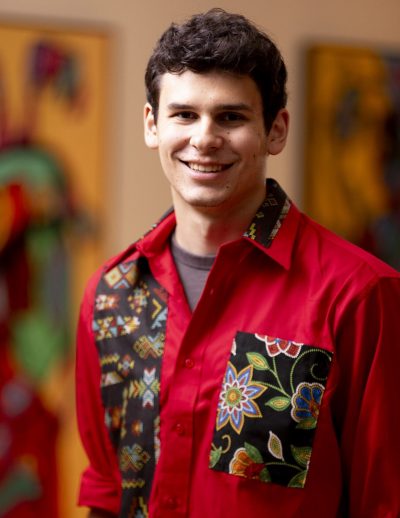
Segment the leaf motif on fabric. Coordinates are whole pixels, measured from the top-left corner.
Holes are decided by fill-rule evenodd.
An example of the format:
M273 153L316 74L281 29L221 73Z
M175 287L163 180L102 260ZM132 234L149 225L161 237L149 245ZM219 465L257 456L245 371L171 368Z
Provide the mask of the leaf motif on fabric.
M254 446L246 442L244 444L246 452L250 458L252 460L256 463L264 463L263 458L259 450Z
M262 469L259 475L259 479L264 482L269 482L271 481L271 477L269 472L267 468L266 467Z
M295 488L304 488L306 480L307 474L307 470L305 470L295 475L289 482L288 487Z
M222 453L222 447L214 448L214 446L210 453L210 456L209 467L212 468L216 465L220 458Z
M305 468L307 468L311 457L312 449L311 447L298 447L291 445L291 450L293 457L297 463L301 466Z
M277 435L275 435L271 430L269 433L268 448L269 452L276 458L280 460L284 460L283 455L283 450L281 441Z
M287 409L290 405L291 404L291 400L289 398L281 396L276 396L278 397L271 398L267 403L266 401L265 405L271 407L273 410L278 411L283 411Z
M270 369L267 359L261 354L256 352L250 352L246 354L247 359L250 364L253 365L254 369L262 371Z

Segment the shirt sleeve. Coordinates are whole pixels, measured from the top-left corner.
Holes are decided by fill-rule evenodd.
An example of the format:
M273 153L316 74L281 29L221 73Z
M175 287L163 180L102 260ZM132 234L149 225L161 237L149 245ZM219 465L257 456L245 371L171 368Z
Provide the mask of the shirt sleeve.
M83 445L89 460L89 465L82 476L78 501L78 505L109 511L115 515L119 515L121 493L120 476L115 451L111 443L104 421L104 409L101 398L100 387L101 372L97 350L92 330L93 310L94 299L98 276L95 276L89 283L81 306L77 336L76 379L77 417L79 431Z
M400 385L399 365L400 361L399 311L400 305L400 278L385 278L376 283L366 291L348 313L338 341L338 361L340 372L340 378L335 405L342 453L342 464L346 467L344 472L350 518L395 518L400 516L400 450L398 441L400 436L400 408L398 396Z

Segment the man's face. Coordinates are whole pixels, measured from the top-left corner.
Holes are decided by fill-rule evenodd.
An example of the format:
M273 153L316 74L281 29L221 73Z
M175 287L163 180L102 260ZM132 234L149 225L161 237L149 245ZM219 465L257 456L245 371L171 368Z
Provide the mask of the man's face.
M163 170L171 186L174 206L182 209L193 207L203 211L225 214L232 213L250 205L257 208L265 197L265 167L268 153L278 153L271 143L274 133L273 129L267 134L264 125L261 96L254 81L249 76L237 76L218 71L201 74L186 71L180 75L167 73L161 77L158 117L156 122L150 105L145 106L145 139L149 147L158 149Z

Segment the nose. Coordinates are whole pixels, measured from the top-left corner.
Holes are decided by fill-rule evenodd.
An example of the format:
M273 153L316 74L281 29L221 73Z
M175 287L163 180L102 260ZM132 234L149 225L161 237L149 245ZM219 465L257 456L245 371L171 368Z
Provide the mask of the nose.
M223 137L220 132L220 130L217 126L212 120L206 119L199 119L198 123L193 126L193 131L190 140L190 144L198 150L203 152L205 151L218 149L222 147L223 143Z

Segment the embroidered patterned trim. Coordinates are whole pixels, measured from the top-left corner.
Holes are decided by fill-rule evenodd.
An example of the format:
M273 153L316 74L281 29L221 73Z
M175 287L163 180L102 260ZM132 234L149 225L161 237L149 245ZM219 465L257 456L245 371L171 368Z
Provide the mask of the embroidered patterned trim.
M286 199L283 206L278 218L270 234L269 239L271 241L275 238L281 226L289 211L291 206L291 202L287 199Z
M119 383L123 381L123 378L116 372L107 372L109 373L102 374L101 377L101 387L103 387L113 385Z
M93 329L101 366L101 390L105 413L105 422L118 456L122 483L122 494L120 516L140 518L148 516L147 504L149 499L155 466L160 453L159 428L159 398L161 361L164 347L167 312L167 294L157 283L150 273L146 260L140 258L139 261L123 263L116 266L104 275L98 284L95 302Z
M130 503L130 507L128 511L128 514L124 515L119 515L127 518L149 518L148 507L142 497L136 498L135 496ZM123 480L122 485L123 489L129 489L135 486L134 481L130 480ZM138 484L135 485L138 487Z
M230 358L222 385L210 458L210 467L233 475L300 488L304 487L312 454L312 447L323 397L333 354L320 348L310 346L295 341L283 340L271 336L239 332L234 339Z
M114 289L119 289L128 288L134 285L138 274L137 267L135 263L125 263L118 265L112 269L104 275L104 279L110 288Z
M119 298L118 295L107 295L101 294L96 297L95 302L96 309L97 311L101 311L109 309L113 309L117 307L119 302Z
M93 321L93 329L96 341L114 338L125 335L132 334L139 326L140 322L137 317L125 316L116 315L118 316L111 316L104 318L98 318Z
M100 358L100 365L103 366L107 365L111 365L118 362L120 358L121 357L117 354L112 354L114 355L107 355Z
M120 466L121 472L126 472L131 470L135 472L140 472L143 468L146 463L150 460L150 456L140 445L135 443L133 446L125 446L121 449L120 454Z
M267 196L244 235L265 247L269 247L276 236L291 207L291 203L284 192L274 180L267 180Z

